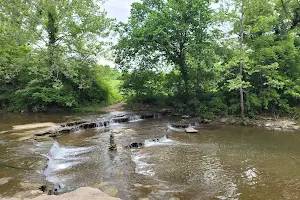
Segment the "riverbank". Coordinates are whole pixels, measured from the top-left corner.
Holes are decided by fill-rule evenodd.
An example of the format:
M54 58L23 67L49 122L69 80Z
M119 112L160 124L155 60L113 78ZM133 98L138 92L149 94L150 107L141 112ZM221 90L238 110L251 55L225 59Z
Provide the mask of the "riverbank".
M112 115L111 118L104 119L95 117L83 119L68 121L62 124L52 123L39 123L13 126L14 129L2 131L0 133L4 133L9 134L9 138L18 141L53 141L53 138L59 137L59 136L76 132L80 130L84 130L98 128L105 128L110 126L110 123L125 123L143 119L155 118L160 117L168 119L175 119L174 127L187 127L192 126L196 127L202 124L220 125L251 126L262 127L268 130L283 131L300 131L300 125L294 120L286 118L277 118L258 116L255 118L248 118L242 119L239 117L234 116L216 117L212 120L201 117L196 117L188 115L180 115L169 112L169 110L165 109L158 111L154 113L149 110L138 113L132 112L125 114L127 112L121 112L124 108L123 102L118 104L105 108L107 112L117 110L120 114Z
M263 127L268 130L283 131L300 131L300 121L293 118L287 117L276 117L264 115L258 115L254 117L247 117L243 119L241 117L232 115L224 116L210 116L210 118L207 118L204 116L196 114L196 115L184 113L185 112L177 112L173 110L175 109L169 108L165 108L157 107L146 104L138 104L134 106L131 104L125 105L125 109L130 110L134 112L153 112L160 113L166 116L175 116L183 118L182 122L186 124L191 123L189 124L197 123L212 124L216 125L221 124L243 126L254 126Z
M258 116L255 118L245 118L244 120L239 117L231 116L227 116L229 117L219 117L210 122L213 124L220 124L235 125L254 126L263 127L267 129L267 130L284 131L300 131L300 125L295 120L287 118L282 118L266 117Z
M296 131L300 130L300 124L299 119L297 120L287 117L276 117L264 115L262 116L258 115L254 117L250 118L247 117L243 119L237 116L230 115L226 116L210 116L208 119L200 115L187 114L183 112L178 113L174 109L170 108L165 108L154 106L147 104L135 103L137 104L127 104L122 101L117 103L109 105L108 104L94 105L85 108L75 109L75 113L99 113L120 112L125 110L133 112L142 113L157 113L167 117L173 116L178 117L183 117L185 120L185 122L193 121L200 118L200 123L211 124L219 124L236 125L253 126L264 127L268 130L286 131L290 131L292 130ZM25 140L28 135L22 138Z
M97 189L90 187L81 187L83 188L79 188L74 191L67 193L66 193L59 195L49 195L43 194L39 196L32 199L19 197L7 198L3 198L3 200L121 200L121 199L113 197L112 197ZM31 191L31 193L34 193L39 194L40 191Z

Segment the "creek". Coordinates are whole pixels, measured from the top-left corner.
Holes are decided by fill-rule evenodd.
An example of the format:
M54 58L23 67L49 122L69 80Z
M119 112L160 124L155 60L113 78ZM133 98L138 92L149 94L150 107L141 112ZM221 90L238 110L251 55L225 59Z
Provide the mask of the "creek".
M300 199L300 132L292 132L270 131L260 127L255 127L220 125L200 125L196 127L200 132L194 134L189 134L169 126L179 118L161 117L142 120L136 114L127 123L112 123L107 127L101 127L85 130L79 130L70 134L64 134L54 139L36 140L26 139L27 135L37 131L40 127L27 125L34 123L58 124L71 121L94 118L105 119L125 113L89 114L24 114L0 113L0 195L6 197L13 196L27 189L32 189L48 182L59 187L60 192L71 191L84 186L92 186L98 188L107 193L126 200L147 198L152 199L188 199L195 200L206 199ZM108 151L111 131L114 133L117 151ZM130 149L124 147L134 142L143 143L143 147ZM1 183L5 179L9 180Z

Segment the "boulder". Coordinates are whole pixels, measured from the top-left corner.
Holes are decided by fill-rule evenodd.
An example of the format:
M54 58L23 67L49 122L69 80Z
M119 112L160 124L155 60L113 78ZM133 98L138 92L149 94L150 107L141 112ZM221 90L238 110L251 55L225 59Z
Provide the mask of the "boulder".
M131 143L130 145L125 146L125 148L129 148L130 149L135 148L139 148L144 146L144 143L140 143L134 142L135 143Z
M120 117L118 118L114 118L111 120L115 123L122 123L129 122L129 117Z
M221 118L220 121L222 123L226 123L228 120L228 118Z
M42 132L34 134L36 136L41 136L50 135L55 133L54 129L53 131L50 131Z
M97 123L93 122L88 122L90 123L85 123L80 125L79 128L84 129L89 129L96 128L98 126Z
M118 114L113 116L116 118L120 118L125 117L125 114Z
M205 119L204 118L203 123L207 124L212 123L212 120Z
M189 124L171 124L171 127L176 128L188 128L189 126Z
M61 125L61 127L67 127L76 126L82 124L87 123L87 121L75 121L73 122L69 122Z
M0 181L0 185L3 185L9 182L12 178L13 177L10 177L6 178L1 178Z
M99 190L94 188L88 187L79 188L74 191L73 191L56 196L49 196L45 194L43 194L39 196L32 199L33 194L41 192L42 191L31 192L33 191L27 191L28 194L23 193L19 193L14 197L16 198L9 198L6 200L18 200L22 199L29 200L122 200L111 196L116 196L118 195L118 191L114 186L106 188L103 192ZM104 192L105 192L109 194L109 195L105 194Z
M45 192L47 189L47 185L43 185L38 188L38 189L43 192Z
M141 117L141 119L149 119L154 118L154 114L142 114Z
M142 187L144 185L137 183L132 185L136 186L134 187Z
M0 140L0 145L3 144L7 144L9 142L6 140Z
M198 133L198 130L195 129L191 127L189 127L185 129L185 132L188 133Z
M69 134L75 132L76 129L71 127L67 127L65 128L64 128L58 131L58 133L65 134Z
M188 119L192 117L189 115L184 115L183 114L182 119Z

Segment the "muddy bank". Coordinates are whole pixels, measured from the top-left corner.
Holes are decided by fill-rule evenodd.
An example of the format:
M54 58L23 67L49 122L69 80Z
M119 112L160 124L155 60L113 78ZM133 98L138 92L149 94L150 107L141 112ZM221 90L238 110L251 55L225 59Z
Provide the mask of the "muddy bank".
M97 189L90 187L81 187L83 188L79 188L76 190L71 192L56 196L54 195L48 195L44 194L35 198L31 199L25 198L26 199L19 197L21 198L16 197L12 198L3 198L3 200L49 200L95 200L121 200L118 198L112 197L108 195ZM39 193L39 191L31 191L31 193Z

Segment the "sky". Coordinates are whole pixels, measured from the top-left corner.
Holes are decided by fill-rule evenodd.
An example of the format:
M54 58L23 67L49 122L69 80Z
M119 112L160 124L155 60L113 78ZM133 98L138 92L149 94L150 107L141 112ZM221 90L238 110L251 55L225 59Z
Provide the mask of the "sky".
M104 5L105 8L108 13L108 16L112 18L116 18L118 20L116 21L121 21L126 22L128 17L129 17L130 13L130 9L131 5L133 2L137 2L137 0L108 0Z
M127 20L130 15L131 4L134 2L136 2L139 0L107 0L107 1L104 5L105 10L107 11L108 17L113 18L114 18L118 21L117 22L123 21L121 22L127 22ZM112 67L115 67L115 64L111 61L106 58L100 58L99 63L103 64L104 65L108 65ZM117 41L117 38L113 38L112 41L115 42Z

